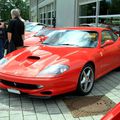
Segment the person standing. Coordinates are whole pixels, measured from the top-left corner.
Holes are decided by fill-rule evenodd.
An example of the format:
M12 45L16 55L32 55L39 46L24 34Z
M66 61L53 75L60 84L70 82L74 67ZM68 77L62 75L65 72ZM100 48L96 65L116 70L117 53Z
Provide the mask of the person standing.
M56 26L56 20L55 16L53 16L52 23L53 24L53 28L57 27Z
M20 11L19 9L12 9L11 12L12 21L11 19L10 22L9 22L7 31L8 33L8 39L9 43L8 48L8 52L6 53L9 53L15 50L23 47L24 35L24 28L25 30L24 22L21 20Z
M1 19L0 21L0 59L4 57L4 45L7 38L5 26L5 24Z

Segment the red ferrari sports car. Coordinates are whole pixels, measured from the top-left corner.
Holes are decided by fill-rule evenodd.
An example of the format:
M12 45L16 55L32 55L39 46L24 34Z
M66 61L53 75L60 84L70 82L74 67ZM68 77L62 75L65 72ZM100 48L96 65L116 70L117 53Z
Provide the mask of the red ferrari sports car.
M18 94L25 93L30 95L48 97L54 96L60 94L66 93L72 91L77 91L78 94L82 95L86 95L91 92L94 85L94 80L100 77L114 69L120 67L120 38L110 30L105 28L87 27L81 27L79 28L66 28L60 29L47 39L39 46L28 47L17 50L9 54L3 58L0 62L0 88L5 89L9 92Z
M52 29L48 28L44 28L46 29L41 30L37 33L35 34L31 37L24 40L24 46L31 46L36 45L40 45L41 43L42 42L47 39L47 38L53 34L53 33L50 32L56 31L55 30L51 28Z
M47 26L44 25L39 23L33 22L28 22L26 23L25 24L25 39L32 37L32 36Z

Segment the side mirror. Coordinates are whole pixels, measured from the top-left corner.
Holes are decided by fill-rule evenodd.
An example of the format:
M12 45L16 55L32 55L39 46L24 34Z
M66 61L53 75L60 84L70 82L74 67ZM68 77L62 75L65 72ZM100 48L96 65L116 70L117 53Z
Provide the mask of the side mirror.
M105 43L100 47L104 47L112 44L115 42L112 40L109 40L105 41Z
M40 37L40 42L46 41L45 40L49 37L45 36L40 36L39 39Z
M118 31L114 31L114 34L118 35L120 33Z

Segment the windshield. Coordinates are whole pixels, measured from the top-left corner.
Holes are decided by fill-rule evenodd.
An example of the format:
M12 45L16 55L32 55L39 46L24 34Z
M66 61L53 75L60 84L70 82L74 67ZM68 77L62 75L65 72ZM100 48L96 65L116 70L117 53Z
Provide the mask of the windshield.
M43 30L41 30L35 35L36 37L41 36L46 36L50 33L54 31L55 30L45 29Z
M37 24L29 22L27 23L25 23L25 31L29 31Z
M30 31L31 32L36 32L40 31L43 27L44 26L39 25L37 25L33 27Z
M50 36L49 37L48 39L43 42L43 44L51 45L55 46L59 46L63 45L70 46L87 47L96 47L98 42L98 33L94 31L89 31L73 30L58 30L55 32Z
M26 24L25 31L30 32L37 32L41 30L44 26L40 25L28 24L27 26Z

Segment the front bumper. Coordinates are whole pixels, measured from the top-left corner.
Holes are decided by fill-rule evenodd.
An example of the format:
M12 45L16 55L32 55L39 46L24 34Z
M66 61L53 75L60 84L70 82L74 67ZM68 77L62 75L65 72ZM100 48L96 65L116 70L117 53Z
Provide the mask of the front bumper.
M0 73L0 79L3 80L2 82L1 80L0 83L0 88L5 89L13 89L18 90L22 93L26 93L26 94L34 96L49 97L61 94L68 92L73 91L75 90L77 85L76 76L71 76L73 77L67 76L58 77L50 78L32 78L22 77L10 75L4 73ZM17 84L21 84L21 86L25 84L30 85L38 86L42 86L44 87L33 89L28 89L24 87L19 87L15 85L15 87L13 84ZM4 81L11 83L13 83L11 84L13 85L7 84L6 85L3 81Z

